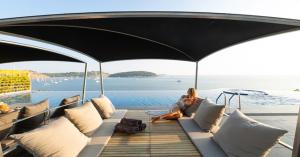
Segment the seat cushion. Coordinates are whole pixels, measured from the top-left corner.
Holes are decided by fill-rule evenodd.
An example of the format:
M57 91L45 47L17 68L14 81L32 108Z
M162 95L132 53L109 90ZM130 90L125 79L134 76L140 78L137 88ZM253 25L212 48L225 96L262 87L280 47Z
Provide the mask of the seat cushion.
M94 98L91 100L94 105L99 113L103 119L105 119L110 118L115 111L115 109L112 103L111 102L106 96L103 95L99 98Z
M74 108L70 109L65 109L65 113L67 118L84 134L92 131L98 128L102 123L103 122L101 117L98 113L96 109L91 102L86 102L85 104L79 107Z
M203 157L227 157L227 156L224 152L218 145L217 143L212 140L212 138L213 134L205 131L200 128L194 121L192 118L188 117L183 117L177 120L179 121L179 122L182 127L191 140Z
M64 117L59 118L52 121L48 124L34 130L24 133L11 135L11 137L17 141L19 145L20 145L35 156L43 157L50 156L61 156L76 157L79 153L86 145L90 140L90 139L80 132L68 119Z
M204 100L203 100L196 112L194 118L193 116L194 121L198 124L201 129L205 131L213 132L213 133L217 131L219 127L219 124L223 116L223 114L225 110L225 105L217 105L213 103L206 99Z
M116 111L112 116L110 119L107 119L103 120L103 124L97 129L94 131L87 134L91 139L91 140L87 145L80 153L78 157L98 157L101 153L103 150L103 149L110 139L114 132L114 128L116 124L120 122L121 120L125 115L127 111L128 110L116 110Z
M271 148L273 146L277 143L279 138L284 135L287 131L264 124L256 121L248 117L239 111L237 110L232 113L224 123L219 130L214 136L213 138L227 154L228 156L233 157L239 156L248 157L263 157L267 155Z

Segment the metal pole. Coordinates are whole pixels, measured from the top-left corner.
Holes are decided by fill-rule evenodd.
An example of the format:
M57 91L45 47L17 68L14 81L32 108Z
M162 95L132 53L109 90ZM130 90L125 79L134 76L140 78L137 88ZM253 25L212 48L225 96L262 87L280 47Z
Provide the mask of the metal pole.
M99 61L100 75L100 83L101 95L104 95L104 91L103 82L102 67L102 65L100 61Z
M85 63L85 67L84 76L83 86L82 93L82 102L86 101L85 100L86 86L87 72L87 63Z
M299 157L300 153L300 106L299 108L298 117L296 130L294 139L294 143L293 148L292 157Z
M241 112L241 98L240 93L238 93L238 97L239 109Z
M197 89L197 85L198 77L198 62L197 60L196 65L195 78L195 89Z

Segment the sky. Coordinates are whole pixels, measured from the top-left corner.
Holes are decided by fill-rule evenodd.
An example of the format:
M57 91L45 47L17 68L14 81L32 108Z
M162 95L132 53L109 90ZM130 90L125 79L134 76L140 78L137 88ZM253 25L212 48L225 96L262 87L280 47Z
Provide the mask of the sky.
M229 13L242 14L258 15L278 17L300 19L300 0L287 0L283 1L265 0L204 0L150 0L112 0L108 1L100 0L79 0L75 1L65 0L28 0L24 1L14 0L2 0L0 8L0 18L5 18L38 15L66 13L87 12L124 11L184 11L207 12ZM299 60L300 56L300 31L264 38L248 42L224 49L202 59L199 63L199 74L208 75L297 75L300 64ZM195 63L189 62L165 60L131 60L129 61L108 62L103 64L103 71L111 73L133 70L143 70L155 72L159 74L182 75L193 75L195 72ZM17 63L0 64L0 69L28 69L40 72L53 72L84 71L84 65L79 63L49 62L21 62ZM43 43L22 39L18 39L4 34L0 35L0 42L13 42L23 43L45 48L60 53L82 58L89 63L88 70L98 70L99 66L96 61L86 57L80 56L75 52L67 49Z

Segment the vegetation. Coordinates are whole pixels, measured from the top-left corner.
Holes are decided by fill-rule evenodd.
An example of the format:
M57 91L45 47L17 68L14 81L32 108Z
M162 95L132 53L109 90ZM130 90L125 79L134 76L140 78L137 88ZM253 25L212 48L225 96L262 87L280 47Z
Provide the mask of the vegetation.
M43 74L48 76L51 77L82 77L84 76L84 72L68 72L64 73L43 73ZM87 77L93 77L91 78L99 77L100 73L99 71L89 71L87 75L89 76ZM108 76L110 74L106 73L102 73L104 77Z
M154 77L158 76L158 75L152 72L142 71L131 71L127 72L125 72L115 73L108 76L110 77Z
M30 90L31 88L31 84L29 75L29 71L21 70L0 70L0 93L5 93L21 91Z

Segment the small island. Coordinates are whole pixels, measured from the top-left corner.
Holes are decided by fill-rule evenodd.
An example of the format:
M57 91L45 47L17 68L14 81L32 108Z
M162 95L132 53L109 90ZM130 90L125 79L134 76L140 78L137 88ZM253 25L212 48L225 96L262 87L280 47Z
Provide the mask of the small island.
M115 73L108 76L110 77L157 77L158 75L152 72L142 71L127 71L129 72L125 72Z

